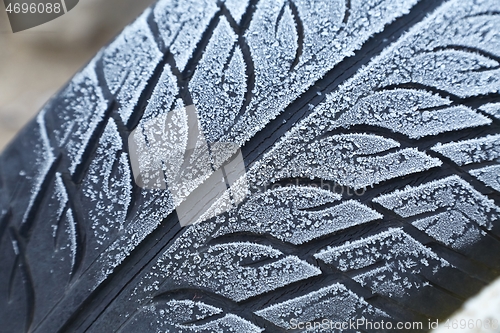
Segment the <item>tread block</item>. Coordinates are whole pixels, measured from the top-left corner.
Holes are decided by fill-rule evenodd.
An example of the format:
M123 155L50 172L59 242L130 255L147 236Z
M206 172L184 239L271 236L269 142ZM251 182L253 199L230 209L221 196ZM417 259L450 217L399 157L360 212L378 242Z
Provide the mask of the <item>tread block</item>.
M413 148L390 151L400 146L398 142L380 136L356 133L336 135L309 141L299 134L292 139L282 142L273 149L273 154L269 154L256 164L254 168L247 173L247 177L251 182L261 186L282 179L302 177L323 179L334 182L342 186L347 186L356 190L377 184L383 181L430 169L442 165L441 161ZM310 131L305 126L303 131Z
M119 113L123 123L127 124L141 95L156 67L163 55L160 51L157 45L154 37L149 27L147 20L152 10L147 9L138 19L124 30L105 50L102 58L103 64L103 70L106 83L110 91L116 98L120 105L119 109Z
M160 35L163 40L165 46L173 54L178 70L183 71L195 50L196 46L201 40L204 32L207 28L212 18L218 10L217 2L212 0L161 0L155 6L153 10L154 14L154 19L158 26Z
M308 210L313 208L339 201L340 195L329 191L311 187L288 187L271 190L254 195L238 209L234 216L238 218L237 222L224 225L215 233L214 237L240 232L249 232L259 234L269 234L283 241L298 245L308 242L315 239L353 226L358 225L382 218L380 214L354 200L345 201L333 206L318 210Z
M460 166L488 161L500 161L500 135L489 135L485 137L436 145L431 149L450 159L455 163Z
M202 302L195 302L191 300L173 300L166 302L157 302L141 309L130 318L128 322L119 332L148 332L152 330L164 332L204 332L208 333L215 332L230 332L253 333L259 333L264 330L236 315L230 313L224 315L222 309L208 305Z
M438 256L431 250L420 243L399 228L392 228L378 234L350 242L338 247L330 247L317 253L314 257L334 266L344 272L350 272L353 279L362 285L371 289L373 293L391 297L402 297L414 291L430 285L426 280L434 274L441 268L451 266L448 262Z
M295 256L287 256L269 246L245 242L232 243L213 245L202 251L182 251L176 254L173 262L165 263L160 271L169 272L167 284L169 289L197 287L226 297L237 302L245 300L249 298L309 277L321 274L320 270Z

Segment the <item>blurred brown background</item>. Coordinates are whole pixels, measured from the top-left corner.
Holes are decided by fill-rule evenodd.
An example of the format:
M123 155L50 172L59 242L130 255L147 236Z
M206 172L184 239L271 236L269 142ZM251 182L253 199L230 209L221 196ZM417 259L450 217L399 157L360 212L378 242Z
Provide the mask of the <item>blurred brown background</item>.
M13 34L11 30L3 2L0 6L0 152L23 126L30 120L49 98L61 88L78 70L88 62L101 47L105 45L129 23L156 0L80 0L79 4L72 10L57 19L40 26L24 31Z

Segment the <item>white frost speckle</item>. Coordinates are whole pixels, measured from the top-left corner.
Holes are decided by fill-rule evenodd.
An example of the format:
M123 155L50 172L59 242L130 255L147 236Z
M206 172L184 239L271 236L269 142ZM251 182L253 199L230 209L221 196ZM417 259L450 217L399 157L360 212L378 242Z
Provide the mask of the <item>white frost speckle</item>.
M56 238L58 226L57 222L60 220L64 212L64 210L69 200L67 192L60 173L57 171L55 179L55 190L54 197L58 204L57 212L54 219L52 226L53 232L53 237Z
M71 252L71 270L73 270L75 266L76 261L77 249L77 238L76 223L74 219L72 210L68 208L66 215L67 227L66 231L68 235L69 239L69 248Z
M19 249L18 243L17 241L13 239L12 241L12 245L13 249L15 255L18 256L20 252Z
M59 206L56 217L57 217L57 220L62 216L65 206L68 202L68 195L60 173L58 172L56 173L55 182L55 195L59 204Z

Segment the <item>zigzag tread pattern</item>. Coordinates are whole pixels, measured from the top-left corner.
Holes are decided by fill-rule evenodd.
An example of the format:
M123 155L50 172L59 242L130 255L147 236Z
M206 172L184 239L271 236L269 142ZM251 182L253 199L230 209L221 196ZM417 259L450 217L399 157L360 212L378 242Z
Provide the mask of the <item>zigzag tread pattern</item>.
M251 140L280 114L346 58L353 57L366 41L417 5L417 0L401 3L389 0L351 1L189 1L161 0L133 23L79 73L57 97L50 101L28 128L30 141L13 143L2 156L0 187L0 279L7 282L0 290L3 320L13 314L15 330L36 332L129 330L275 332L290 330L290 319L344 321L350 318L412 320L446 316L500 271L500 262L479 249L483 245L500 250L498 179L498 106L500 99L500 8L495 1L447 1L315 105L311 105L303 119L293 124L247 170L245 181L250 185L244 201L228 212L181 231L172 215L177 203L167 192L140 190L132 180L127 134L153 117L164 116L194 102L200 115L200 127L208 140L260 146ZM355 191L355 195L325 191L323 181ZM75 312L96 299L104 302L96 311ZM185 120L178 115L179 143ZM436 306L423 309L423 301L436 300ZM296 186L280 187L290 180L297 180ZM160 229L163 240L152 241ZM117 287L102 282L119 280ZM457 281L468 281L468 290Z

